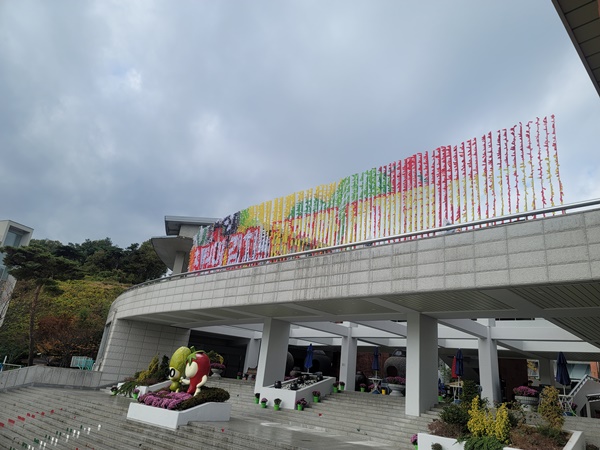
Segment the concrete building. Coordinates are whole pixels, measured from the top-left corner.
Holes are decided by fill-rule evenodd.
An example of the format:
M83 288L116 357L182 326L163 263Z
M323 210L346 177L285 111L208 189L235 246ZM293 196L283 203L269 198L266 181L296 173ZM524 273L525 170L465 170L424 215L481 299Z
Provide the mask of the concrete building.
M241 347L238 366L243 371L257 366L256 391L284 378L288 348L312 345L340 349L336 376L347 383L354 379L359 348L380 347L406 349L407 414L418 415L437 401L438 359L451 357L459 348L476 363L476 375L486 397L494 402L501 399L501 373L509 373L506 362L519 361L523 369L518 376L527 377L526 360L536 360L540 383L554 385L553 362L558 351L564 352L571 363L600 360L600 199L559 208L567 214L555 215L557 208L511 217L496 227L486 223L466 224L468 231L447 234L445 230L429 230L421 236L399 237L392 243L375 239L366 246L342 246L316 254L309 252L263 260L260 264L237 264L185 274L195 227L215 221L207 218L169 217L165 220L167 238L153 238L154 249L173 272L173 276L136 286L117 298L110 311L96 365L105 383L115 382L145 367L154 354L170 354L176 348L200 338L230 348ZM597 0L552 1L596 89L600 94L600 8Z
M28 245L32 235L33 229L10 220L0 220L0 247L5 246L19 247ZM4 254L0 253L0 326L2 326L4 319L16 281L15 278L9 275L3 263Z

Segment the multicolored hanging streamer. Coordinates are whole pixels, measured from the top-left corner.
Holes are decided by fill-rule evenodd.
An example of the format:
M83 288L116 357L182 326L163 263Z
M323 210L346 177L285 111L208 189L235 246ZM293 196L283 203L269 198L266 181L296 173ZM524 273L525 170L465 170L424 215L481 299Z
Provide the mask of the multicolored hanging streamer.
M554 115L497 131L495 140L492 132L456 145L441 146L431 152L422 152L401 160L348 177L336 182L292 194L253 206L228 216L209 227L200 227L195 237L188 268L192 271L232 264L250 262L269 257L392 236L444 226L450 223L464 223L505 214L522 212L563 202L563 186L560 179ZM558 182L558 200L554 193ZM535 123L535 137L531 128ZM536 203L539 194L541 204Z

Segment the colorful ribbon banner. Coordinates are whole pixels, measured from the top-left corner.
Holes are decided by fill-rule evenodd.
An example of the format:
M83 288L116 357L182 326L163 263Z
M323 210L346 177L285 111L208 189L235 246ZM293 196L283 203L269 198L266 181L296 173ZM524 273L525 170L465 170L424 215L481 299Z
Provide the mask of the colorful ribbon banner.
M554 115L544 118L492 132L456 145L442 146L430 152L425 152L350 176L336 182L292 194L253 206L230 215L208 227L200 227L195 237L189 263L190 272L230 264L250 262L269 257L323 248L439 227L454 223L464 223L563 203L563 187L560 179Z

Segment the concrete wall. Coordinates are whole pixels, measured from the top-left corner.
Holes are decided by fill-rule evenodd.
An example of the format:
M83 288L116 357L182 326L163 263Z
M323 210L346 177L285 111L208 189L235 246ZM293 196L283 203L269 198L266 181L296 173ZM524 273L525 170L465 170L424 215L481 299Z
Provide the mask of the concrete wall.
M275 264L189 277L155 284L125 292L113 304L119 318L162 312L194 310L252 304L282 303L286 302L394 295L452 290L498 288L553 283L565 283L600 279L600 210L585 212L551 217L533 221L527 221L380 246L327 254L317 257L297 259ZM488 299L489 304L481 305L492 309L501 309L507 306Z
M19 369L0 372L0 391L25 385L46 385L53 386L96 389L101 386L102 373L75 369L61 368L42 366L32 366Z
M190 330L141 322L126 320L114 320L105 333L108 333L107 341L102 354L97 357L97 369L102 372L102 383L107 384L121 381L125 378L133 376L136 372L147 369L153 357L157 355L161 358L166 354L169 358L177 348L188 345Z

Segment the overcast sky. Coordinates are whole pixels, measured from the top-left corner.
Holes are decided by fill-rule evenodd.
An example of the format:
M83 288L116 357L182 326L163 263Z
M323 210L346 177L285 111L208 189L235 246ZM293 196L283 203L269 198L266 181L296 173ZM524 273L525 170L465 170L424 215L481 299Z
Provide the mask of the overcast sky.
M221 217L257 203L325 183L443 145L454 143L550 114L556 114L559 159L566 203L600 197L600 100L553 6L548 0L458 1L341 0L179 1L2 0L0 6L0 216L34 228L34 237L76 243L109 237L122 248L164 234L164 215Z

